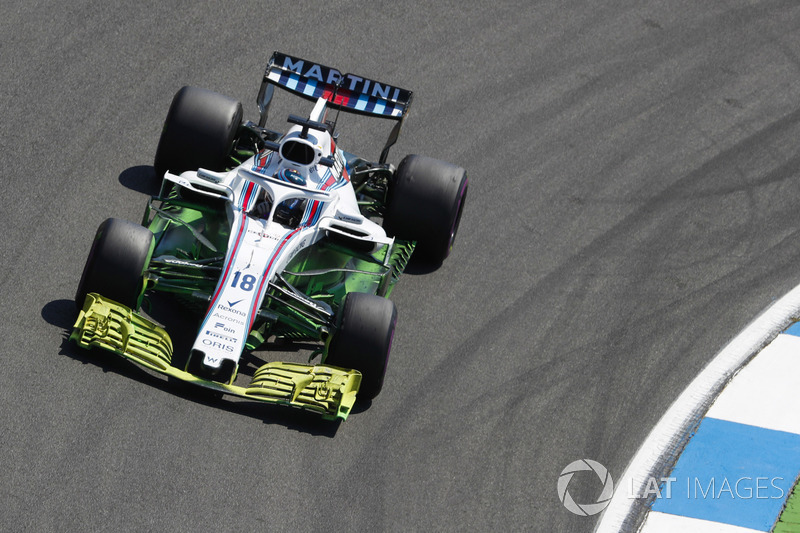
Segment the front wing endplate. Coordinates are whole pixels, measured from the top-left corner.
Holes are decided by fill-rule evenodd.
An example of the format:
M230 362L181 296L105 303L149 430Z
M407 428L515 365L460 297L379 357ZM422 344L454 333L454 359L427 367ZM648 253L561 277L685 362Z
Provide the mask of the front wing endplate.
M327 419L346 419L353 407L362 376L358 371L323 365L310 365L281 362L270 362L257 369L249 385L245 387L206 380L171 365L172 349L171 339L164 329L125 306L91 292L87 297L69 338L83 348L100 348L113 352L154 371L188 382L224 393L269 403L293 406L317 412Z

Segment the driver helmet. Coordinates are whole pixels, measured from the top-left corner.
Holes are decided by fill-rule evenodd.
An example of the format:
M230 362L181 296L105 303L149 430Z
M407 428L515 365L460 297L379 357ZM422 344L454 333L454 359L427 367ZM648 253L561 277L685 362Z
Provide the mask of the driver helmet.
M306 184L306 180L303 176L298 170L291 168L284 168L278 172L277 176L280 180L291 183L296 185L305 186Z

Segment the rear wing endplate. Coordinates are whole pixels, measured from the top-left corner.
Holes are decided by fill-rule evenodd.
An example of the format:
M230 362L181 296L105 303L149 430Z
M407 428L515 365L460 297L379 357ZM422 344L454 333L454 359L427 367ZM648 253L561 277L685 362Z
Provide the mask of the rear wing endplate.
M413 92L407 90L350 73L343 73L339 70L276 51L272 55L266 68L257 100L261 114L260 127L265 125L274 87L277 86L309 100L315 101L322 97L328 101L328 106L348 112L389 119L397 120L382 153L380 162L384 163L390 147L396 142L402 123L408 112L412 99Z

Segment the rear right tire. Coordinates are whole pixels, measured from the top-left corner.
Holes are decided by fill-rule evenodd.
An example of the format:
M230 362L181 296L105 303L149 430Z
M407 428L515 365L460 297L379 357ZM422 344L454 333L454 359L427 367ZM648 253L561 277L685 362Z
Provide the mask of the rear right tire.
M388 199L383 225L389 235L405 240L418 241L414 255L433 264L441 264L449 255L456 237L468 189L468 179L464 169L446 162L418 155L408 155L401 161L390 184Z

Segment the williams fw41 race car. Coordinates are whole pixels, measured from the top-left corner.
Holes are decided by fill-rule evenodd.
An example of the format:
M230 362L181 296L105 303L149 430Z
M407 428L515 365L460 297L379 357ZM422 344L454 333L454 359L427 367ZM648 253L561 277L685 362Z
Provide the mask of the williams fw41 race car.
M387 298L411 258L439 266L452 249L469 185L464 168L419 155L408 155L396 167L386 162L389 150L396 141L412 100L410 91L277 52L268 63L257 99L260 114L258 123L243 120L242 104L220 94L192 87L180 88L171 103L156 152L154 168L163 180L159 194L150 198L141 225L114 218L103 221L96 234L75 296L80 312L71 337L80 347L107 349L154 371L225 394L312 410L329 419L346 419L356 400L372 400L382 388L397 318L396 306ZM387 119L395 123L376 163L339 149L337 126L340 111ZM152 319L164 294L170 294L180 308L195 314L200 324L188 354L174 354L171 336ZM259 348L268 338L315 345L308 364L270 361L254 370L242 361L243 355ZM285 135L265 127L276 87L313 102L309 116L290 115Z

